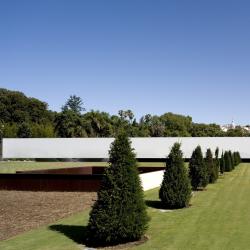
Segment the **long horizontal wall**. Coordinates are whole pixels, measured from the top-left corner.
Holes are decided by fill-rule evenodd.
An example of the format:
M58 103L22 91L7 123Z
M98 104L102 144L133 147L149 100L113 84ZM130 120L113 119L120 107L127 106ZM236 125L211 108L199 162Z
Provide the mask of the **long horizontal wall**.
M95 192L99 190L101 183L102 175L98 174L97 175L67 174L45 174L39 173L35 174L31 172L18 174L0 174L0 190L15 190L38 191L93 191ZM162 182L163 176L163 170L151 172L140 174L141 184L144 191L146 191L160 186Z
M110 146L114 139L112 138L38 138L40 139L33 138L31 139L3 139L3 158L65 158L98 159L107 159ZM207 148L211 148L214 152L217 146L221 150L226 150L239 151L243 159L250 159L250 137L173 137L159 137L155 138L131 138L132 146L135 150L136 156L139 159L162 159L167 156L172 146L176 142L180 142L182 146L182 150L185 158L190 158L192 152L198 144L202 147L203 153Z

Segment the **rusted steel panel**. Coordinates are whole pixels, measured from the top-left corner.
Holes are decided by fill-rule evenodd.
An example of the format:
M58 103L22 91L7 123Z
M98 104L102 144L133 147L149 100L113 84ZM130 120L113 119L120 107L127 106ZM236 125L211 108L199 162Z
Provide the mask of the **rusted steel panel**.
M15 174L0 174L0 189L11 190L41 191L82 191L95 192L99 190L105 167L74 167L76 168L53 169L42 170L24 171L19 171ZM147 173L162 170L165 168L163 167L138 167L139 173Z
M0 189L11 190L15 190L38 191L84 191L95 192L99 189L101 180L103 175L60 175L48 174L50 175L44 174L0 174Z

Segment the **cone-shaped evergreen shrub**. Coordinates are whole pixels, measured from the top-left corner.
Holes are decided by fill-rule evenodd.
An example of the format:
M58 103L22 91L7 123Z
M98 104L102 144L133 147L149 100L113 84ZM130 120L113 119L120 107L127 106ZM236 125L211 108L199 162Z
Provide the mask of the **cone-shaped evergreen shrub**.
M148 221L149 219L147 215L146 208L143 198L143 191L141 185L137 168L137 164L134 152L131 148L131 143L127 136L124 132L121 132L112 144L109 153L110 157L109 161L110 165L105 171L100 190L98 191L97 200L93 206L90 216L87 228L87 244L90 246L100 246L113 245L137 240L141 238L147 228Z
M237 152L233 152L233 156L234 166L236 167L239 163L238 164L238 159Z
M163 207L172 209L179 208L188 207L191 196L191 187L186 168L185 167L183 158L183 154L179 147L182 146L178 143L175 143L172 148L170 153L166 161L166 167L163 180L159 193L159 197L161 200Z
M220 170L220 165L219 152L219 148L217 147L215 151L215 157L214 161L215 167L215 172L216 180L218 179Z
M241 157L239 152L237 151L236 153L237 157L237 162L238 164L237 165L241 163Z
M240 154L238 151L233 153L235 166L239 165L241 162Z
M211 149L207 149L205 160L205 162L208 172L209 179L209 183L214 183L216 180L216 175L217 177L216 170L214 162L212 153Z
M230 156L228 151L225 151L224 156L225 168L225 172L230 172L232 169Z
M207 185L209 180L208 171L205 163L203 158L202 151L200 146L196 146L198 147L193 151L190 161L189 166L189 176L191 180L191 184L194 190L196 190L199 188L205 188Z
M232 154L231 149L229 152L229 156L231 163L231 170L233 170L235 168L234 163L233 155Z
M225 159L223 151L220 159L220 172L222 175L225 171Z

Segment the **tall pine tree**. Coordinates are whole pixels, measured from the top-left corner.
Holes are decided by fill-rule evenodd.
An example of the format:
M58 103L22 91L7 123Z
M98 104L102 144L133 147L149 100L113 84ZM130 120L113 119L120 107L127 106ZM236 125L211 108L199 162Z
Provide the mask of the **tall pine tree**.
M190 160L189 167L189 175L191 180L191 184L194 190L196 190L200 188L204 189L207 185L209 181L209 178L207 168L203 158L202 151L200 146L197 146L195 150L193 152Z
M172 209L179 208L188 207L191 196L191 187L186 168L185 167L183 158L183 154L180 148L181 145L179 143L175 143L172 148L170 153L166 161L166 167L162 184L159 192L159 196L161 200L163 207Z
M143 235L147 227L148 221L149 219L147 215L146 208L143 198L143 191L141 185L137 168L137 163L134 152L131 147L131 143L127 136L124 132L120 132L115 140L112 144L109 153L110 157L109 161L110 165L105 171L100 190L98 191L97 200L93 206L90 216L87 228L87 243L91 246L99 246L114 245L131 241L139 240Z

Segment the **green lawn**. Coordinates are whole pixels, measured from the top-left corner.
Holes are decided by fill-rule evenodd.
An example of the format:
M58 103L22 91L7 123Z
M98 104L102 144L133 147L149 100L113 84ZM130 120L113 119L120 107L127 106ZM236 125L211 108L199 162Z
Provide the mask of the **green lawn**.
M31 162L23 161L0 161L0 173L15 173L16 171L29 170L48 169L65 168L72 167L93 166L107 166L107 162L39 162L29 161ZM139 163L139 166L164 166L164 163L158 163L143 162Z
M145 198L149 207L148 211L151 217L150 225L147 234L151 238L145 244L132 248L137 249L159 250L162 249L189 249L193 250L218 249L240 249L238 250L250 249L250 164L242 164L232 172L228 173L215 184L209 185L206 191L196 192L191 201L192 207L184 209L164 212L156 208L158 205L158 190L153 190L145 192ZM0 243L0 249L7 250L17 250L21 249L28 250L74 250L85 249L77 244L84 240L84 232L88 217L88 210L53 224L51 227L45 227L25 233L13 238Z

